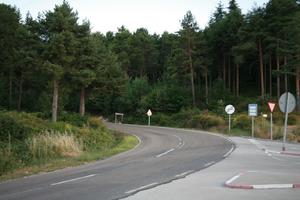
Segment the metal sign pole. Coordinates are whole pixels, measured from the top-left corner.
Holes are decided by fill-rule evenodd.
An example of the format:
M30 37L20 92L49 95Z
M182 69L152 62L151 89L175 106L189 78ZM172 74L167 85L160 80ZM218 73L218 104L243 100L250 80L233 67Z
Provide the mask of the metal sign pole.
M252 115L252 138L254 138L254 117Z
M151 116L148 116L148 126L150 126L150 120Z
M287 127L288 115L288 111L289 97L288 93L286 93L286 97L285 112L285 118L284 127L283 142L282 147L282 151L285 151L286 135L287 133Z
M273 120L272 113L271 111L270 118L270 128L271 140L273 140Z
M229 113L229 135L231 131L231 115Z

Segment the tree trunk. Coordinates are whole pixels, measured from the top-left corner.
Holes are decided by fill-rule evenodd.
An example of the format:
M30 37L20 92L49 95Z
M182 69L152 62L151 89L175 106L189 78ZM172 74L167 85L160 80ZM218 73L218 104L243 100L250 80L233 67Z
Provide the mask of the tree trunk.
M230 92L231 90L231 62L230 64L231 60L230 55L228 57L228 86Z
M80 109L79 107L80 116L84 116L85 114L85 88L83 87L81 88L80 99Z
M223 58L223 77L224 89L226 86L226 58L224 53Z
M18 111L21 111L22 98L23 88L23 74L21 73L19 84L19 90L18 105Z
M13 108L12 107L12 80L13 82L12 78L13 80L13 75L11 71L10 70L9 77L9 103L8 101L9 105L9 109Z
M270 96L272 99L272 56L270 56L269 61L269 90Z
M188 48L189 64L190 69L191 83L192 95L193 107L196 107L195 90L194 79L194 72L192 58L191 40L190 36L189 38L188 36Z
M258 44L259 52L260 68L260 74L261 90L261 97L264 97L265 93L264 86L264 71L263 56L262 43L261 39L259 39Z
M279 100L280 96L280 77L278 73L277 74L277 97ZM276 59L277 71L281 70L280 69L280 59L278 55L277 55Z
M300 111L300 71L299 66L296 70L296 98L297 102L296 100L297 104L296 103L297 107L297 109L296 107L298 114Z
M240 67L238 63L236 66L236 96L239 96L239 69Z
M289 92L288 83L288 75L286 71L285 72L285 92ZM288 57L284 56L284 65L286 69L287 62L287 58Z
M59 84L57 80L53 80L53 94L52 109L52 121L55 122L57 121L57 117L58 105L58 94Z
M206 104L208 104L208 72L206 66L205 68L205 92Z

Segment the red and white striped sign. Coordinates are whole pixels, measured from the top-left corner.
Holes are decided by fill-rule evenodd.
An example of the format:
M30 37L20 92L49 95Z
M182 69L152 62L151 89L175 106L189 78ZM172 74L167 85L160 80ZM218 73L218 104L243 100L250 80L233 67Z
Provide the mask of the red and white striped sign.
M268 106L271 112L273 112L276 104L272 102L268 102Z

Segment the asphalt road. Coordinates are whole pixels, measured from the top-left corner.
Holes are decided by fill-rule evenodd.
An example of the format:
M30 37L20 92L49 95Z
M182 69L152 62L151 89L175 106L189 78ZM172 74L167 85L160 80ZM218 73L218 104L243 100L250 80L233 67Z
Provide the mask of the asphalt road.
M49 173L41 174L2 183L0 183L0 200L20 199L25 200L52 200L56 199L81 200L100 200L121 199L133 195L137 192L158 186L186 176L190 174L210 166L223 159L231 153L234 148L233 143L221 136L205 133L206 132L155 127L108 124L109 128L136 135L140 139L140 144L134 149L130 151L105 160L95 162L77 167L64 169Z

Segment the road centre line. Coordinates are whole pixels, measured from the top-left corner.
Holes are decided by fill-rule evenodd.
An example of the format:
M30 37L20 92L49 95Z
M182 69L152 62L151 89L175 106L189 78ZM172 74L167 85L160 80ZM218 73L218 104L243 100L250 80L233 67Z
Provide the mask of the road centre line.
M194 172L194 170L190 170L185 172L184 172L175 176L176 178L185 176Z
M203 166L206 167L210 166L216 163L214 162L211 162L207 163Z
M92 174L85 176L76 178L63 181L54 183L50 185L53 186L58 185L71 182L83 179L89 178L94 176L97 174Z
M156 185L159 183L154 182L156 183L152 183L148 185L142 186L138 188L125 192L125 194L129 194L137 192L151 187Z
M161 157L175 150L174 148L171 149L165 152L158 155L156 155L156 159L157 158Z

